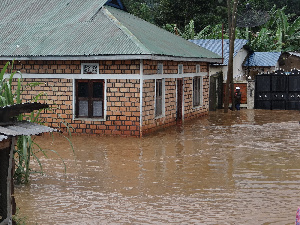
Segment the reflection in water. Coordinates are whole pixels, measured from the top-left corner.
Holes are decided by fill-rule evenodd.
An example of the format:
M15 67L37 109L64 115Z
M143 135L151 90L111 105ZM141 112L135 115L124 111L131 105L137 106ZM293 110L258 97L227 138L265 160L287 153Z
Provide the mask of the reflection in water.
M37 137L37 142L48 149L56 149L67 164L67 172L65 175L60 159L53 154L47 159L41 156L46 175L32 175L32 181L30 185L16 188L16 199L22 215L26 215L30 224L229 224L294 224L295 214L300 200L298 188L300 184L300 155L299 112L293 111L242 110L225 114L220 111L211 113L206 117L187 122L181 127L173 127L142 138L96 137L73 137L76 154L76 161L66 140L57 136L54 143L48 137Z

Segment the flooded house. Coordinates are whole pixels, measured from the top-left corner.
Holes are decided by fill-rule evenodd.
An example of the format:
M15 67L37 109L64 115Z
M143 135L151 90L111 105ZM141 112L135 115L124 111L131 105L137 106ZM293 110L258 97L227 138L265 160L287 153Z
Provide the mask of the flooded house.
M39 86L28 86L23 93L25 99L30 100L34 95L42 91L47 97L46 102L53 108L52 112L45 112L41 115L49 126L64 129L57 122L58 117L63 119L66 123L73 127L73 132L90 134L109 135L139 136L184 120L208 114L209 82L209 63L221 63L221 56L187 41L156 26L130 14L126 10L121 1L93 0L80 1L76 0L36 0L26 1L16 0L3 2L1 11L4 16L1 22L0 47L0 65L4 65L8 60L15 60L11 70L20 71L24 83L40 82Z
M47 105L38 103L25 103L21 104L3 107L0 108L0 225L4 225L13 224L12 217L16 212L16 206L14 196L14 186L13 181L14 165L13 161L16 142L18 136L27 135L25 136L37 135L43 133L56 131L54 129L41 125L25 121L17 121L13 118L22 113L27 113L37 109L42 109L48 107Z

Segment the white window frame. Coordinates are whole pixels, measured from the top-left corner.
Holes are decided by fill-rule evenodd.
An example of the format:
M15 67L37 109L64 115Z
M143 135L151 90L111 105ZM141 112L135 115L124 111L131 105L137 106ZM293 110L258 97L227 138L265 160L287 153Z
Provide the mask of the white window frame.
M165 79L155 79L155 105L154 110L155 118L157 118L164 117L165 115ZM157 114L157 87L158 89L157 84L157 80L161 80L161 85L162 85L161 89L162 88L161 93L162 97L161 95L162 100L161 105L161 114Z
M196 76L194 77L193 78L193 107L195 108L204 106L203 105L203 76ZM200 92L196 94L199 95L199 104L197 103L195 103L195 98L198 96L195 96L195 91L196 93L195 86L196 86L195 82L195 78L197 82L199 78L200 85L199 83L198 91L197 92Z

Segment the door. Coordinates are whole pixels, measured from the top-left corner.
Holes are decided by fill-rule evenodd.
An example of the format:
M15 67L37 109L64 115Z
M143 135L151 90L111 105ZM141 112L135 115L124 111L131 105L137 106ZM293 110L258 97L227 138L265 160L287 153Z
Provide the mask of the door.
M177 113L176 117L177 123L183 122L182 121L182 111L183 107L182 109L183 103L183 79L181 78L179 79L177 79Z

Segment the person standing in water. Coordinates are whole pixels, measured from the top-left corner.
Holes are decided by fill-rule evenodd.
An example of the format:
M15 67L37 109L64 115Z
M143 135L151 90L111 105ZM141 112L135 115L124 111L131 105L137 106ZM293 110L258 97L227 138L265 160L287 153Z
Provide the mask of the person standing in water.
M236 110L240 110L241 96L240 87L236 87L236 90L234 95L235 105Z

